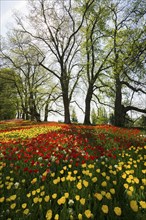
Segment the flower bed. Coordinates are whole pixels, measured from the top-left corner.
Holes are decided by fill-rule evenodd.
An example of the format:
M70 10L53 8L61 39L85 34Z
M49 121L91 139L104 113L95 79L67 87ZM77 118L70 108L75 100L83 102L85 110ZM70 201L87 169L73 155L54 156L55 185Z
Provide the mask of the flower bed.
M131 219L144 220L146 217L146 189L146 164L145 160L146 144L146 139L140 136L141 134L139 130L134 130L122 129L110 126L80 126L57 124L48 124L44 125L35 125L25 129L17 129L10 133L7 131L0 133L0 190L0 219L9 219L15 220L28 219L32 220L37 219L56 219L66 220L73 219L94 219L109 220L120 219L127 220Z

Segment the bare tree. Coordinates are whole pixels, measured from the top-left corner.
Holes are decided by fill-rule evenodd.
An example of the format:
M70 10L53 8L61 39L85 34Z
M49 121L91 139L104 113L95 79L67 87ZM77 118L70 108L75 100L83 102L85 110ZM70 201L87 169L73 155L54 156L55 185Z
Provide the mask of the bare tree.
M69 108L73 93L79 80L82 69L79 65L80 54L79 51L80 43L81 39L78 34L82 26L86 13L92 4L93 4L94 0L89 0L84 3L71 0L67 1L63 0L54 0L50 1L46 0L40 0L36 1L30 0L31 11L28 17L29 25L26 24L21 17L17 16L17 24L19 25L20 31L31 36L33 42L39 49L42 53L42 60L40 60L40 65L45 68L48 72L52 74L59 80L62 92L63 103L64 107L64 123L70 123L70 110ZM76 11L78 7L82 7L83 12L82 16L77 16ZM42 52L42 48L45 49L45 53Z

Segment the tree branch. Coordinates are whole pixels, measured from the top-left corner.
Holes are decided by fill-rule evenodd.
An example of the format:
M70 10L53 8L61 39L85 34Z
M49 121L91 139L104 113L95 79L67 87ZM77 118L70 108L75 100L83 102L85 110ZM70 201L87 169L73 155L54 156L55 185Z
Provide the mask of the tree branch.
M145 91L140 88L136 88L131 85L127 82L125 81L121 81L122 84L125 85L132 90L136 92L140 92L139 91L145 94L146 94L146 91Z

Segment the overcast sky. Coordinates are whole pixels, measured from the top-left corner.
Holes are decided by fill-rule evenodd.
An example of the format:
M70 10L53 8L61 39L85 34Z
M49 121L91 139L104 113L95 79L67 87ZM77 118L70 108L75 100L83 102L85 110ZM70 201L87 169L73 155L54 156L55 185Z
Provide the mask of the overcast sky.
M6 33L10 28L14 21L13 17L13 13L16 11L20 11L20 12L25 10L25 7L27 0L0 0L0 18L1 22L0 29L0 34L4 36Z

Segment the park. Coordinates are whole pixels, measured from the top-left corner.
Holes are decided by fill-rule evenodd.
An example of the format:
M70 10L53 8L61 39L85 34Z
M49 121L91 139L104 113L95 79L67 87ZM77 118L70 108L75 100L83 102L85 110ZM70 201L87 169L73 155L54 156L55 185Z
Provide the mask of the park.
M19 4L19 10L13 14L12 24L8 26L8 33L1 36L0 62L0 220L84 220L88 219L99 220L146 220L146 65L145 61L146 55L146 41L145 37L146 29L146 4L144 0L131 0L127 1L115 0L29 0L22 0L22 4L14 0L13 3ZM10 6L7 1L1 1L3 10Z

